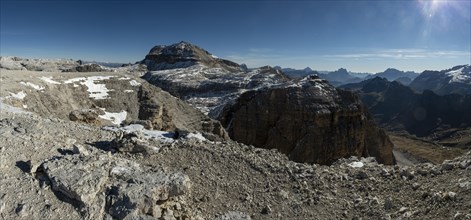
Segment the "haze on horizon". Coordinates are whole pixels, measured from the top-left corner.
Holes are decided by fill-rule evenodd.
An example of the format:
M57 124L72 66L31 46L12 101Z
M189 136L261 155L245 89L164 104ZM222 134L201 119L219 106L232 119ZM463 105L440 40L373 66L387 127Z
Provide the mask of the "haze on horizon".
M316 70L333 70L346 67L349 71L377 73L391 67L407 71L440 70L461 64L471 64L471 1L465 0L360 1L210 1L114 1L110 0L92 1L47 1L1 0L0 27L0 55L36 58L66 58L126 63L140 61L154 45L169 45L183 40L196 44L217 56L253 67L268 65L296 68L310 67Z

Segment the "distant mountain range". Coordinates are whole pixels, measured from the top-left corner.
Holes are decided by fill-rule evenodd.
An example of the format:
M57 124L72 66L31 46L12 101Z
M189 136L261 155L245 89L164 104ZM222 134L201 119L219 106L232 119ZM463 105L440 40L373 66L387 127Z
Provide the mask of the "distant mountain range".
M415 72L411 71L404 72L393 68L388 68L383 72L375 73L377 74L367 76L366 79L371 79L375 77L378 77L385 78L389 81L396 81L400 82L405 85L408 85L420 74Z
M294 79L298 79L313 74L317 75L321 78L326 80L331 84L338 87L346 84L357 83L366 80L372 79L376 77L384 78L389 81L395 81L399 82L403 85L410 85L411 88L419 93L425 90L430 90L439 95L454 94L452 93L463 94L471 94L471 68L469 64L467 65L461 65L440 71L425 71L420 74L412 71L402 71L397 69L391 68L386 69L385 71L374 74L362 73L356 73L348 71L347 69L341 68L335 71L314 71L310 67L300 70L289 68L282 68L278 66L274 67L274 68L282 71L287 77Z
M420 74L410 71L405 72L392 68L388 68L383 72L375 73L377 74L351 72L344 68L341 68L335 71L315 71L308 67L304 69L300 70L289 68L282 68L278 66L273 67L280 70L284 73L289 77L295 79L303 78L308 75L315 74L319 76L320 78L325 79L330 83L335 86L340 86L346 84L360 82L366 79L370 79L378 76L386 79L390 81L398 81L405 85L409 84Z
M361 98L362 102L368 106L370 111L375 117L379 123L392 129L401 130L405 130L412 134L419 136L426 136L438 131L450 128L465 128L471 126L471 94L465 95L456 94L438 95L429 90L424 90L423 93L419 93L408 87L396 81L390 82L384 78L376 77L359 83L343 85L339 88L355 91Z

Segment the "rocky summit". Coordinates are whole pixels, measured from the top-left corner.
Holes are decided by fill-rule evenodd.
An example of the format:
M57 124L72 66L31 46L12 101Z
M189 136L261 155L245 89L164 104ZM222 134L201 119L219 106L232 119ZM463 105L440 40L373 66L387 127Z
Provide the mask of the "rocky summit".
M247 92L241 95L233 105L226 107L220 119L228 131L231 138L237 141L263 148L276 149L285 154L293 161L323 164L330 164L340 158L351 156L373 156L380 162L386 164L394 164L394 158L392 154L392 144L386 134L377 127L364 106L353 93L336 89L325 81L314 76L310 76L293 85L276 87Z
M182 41L182 42L168 46L163 45L159 45L152 48L141 63L147 65L148 69L152 71L159 70L171 69L180 68L184 68L192 66L199 64L203 64L210 67L217 68L222 68L229 71L239 71L244 70L236 63L232 62L228 60L221 59L211 54L207 51L197 46L187 42Z

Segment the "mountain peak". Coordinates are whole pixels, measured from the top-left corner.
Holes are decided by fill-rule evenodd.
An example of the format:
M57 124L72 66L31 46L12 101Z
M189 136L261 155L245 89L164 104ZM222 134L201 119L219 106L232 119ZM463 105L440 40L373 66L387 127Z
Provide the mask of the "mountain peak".
M145 63L150 71L163 70L167 69L184 68L198 64L210 67L217 67L232 71L244 71L238 64L231 61L218 58L207 51L191 43L182 40L181 42L166 46L167 45L157 45L152 48L141 63Z
M469 72L470 66L469 64L464 64L466 65L459 65L455 66L448 70L445 71L453 71L461 69L463 69L463 70L465 73L467 69L467 72Z
M388 68L383 72L403 72L399 70L394 68Z
M168 55L166 56L173 55L193 56L199 53L208 55L212 55L209 52L195 45L188 42L182 41L181 42L169 45L158 45L153 47L150 51L148 55Z

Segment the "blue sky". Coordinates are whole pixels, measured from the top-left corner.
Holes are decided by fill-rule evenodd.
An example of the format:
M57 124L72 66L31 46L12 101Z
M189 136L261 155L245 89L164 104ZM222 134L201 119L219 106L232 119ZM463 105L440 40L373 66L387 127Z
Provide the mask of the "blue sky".
M471 0L410 0L346 1L340 0L310 1L306 0L280 1L231 0L227 1L113 1L109 0L89 1L49 1L1 0L0 54L36 58L65 58L117 62L134 62L142 59L154 45L175 43L184 40L196 44L219 57L246 64L250 67L267 65L300 68L309 67L319 70L333 70L343 67L353 71L379 72L391 67L406 70L422 71L426 69L445 69L460 64L471 63Z

